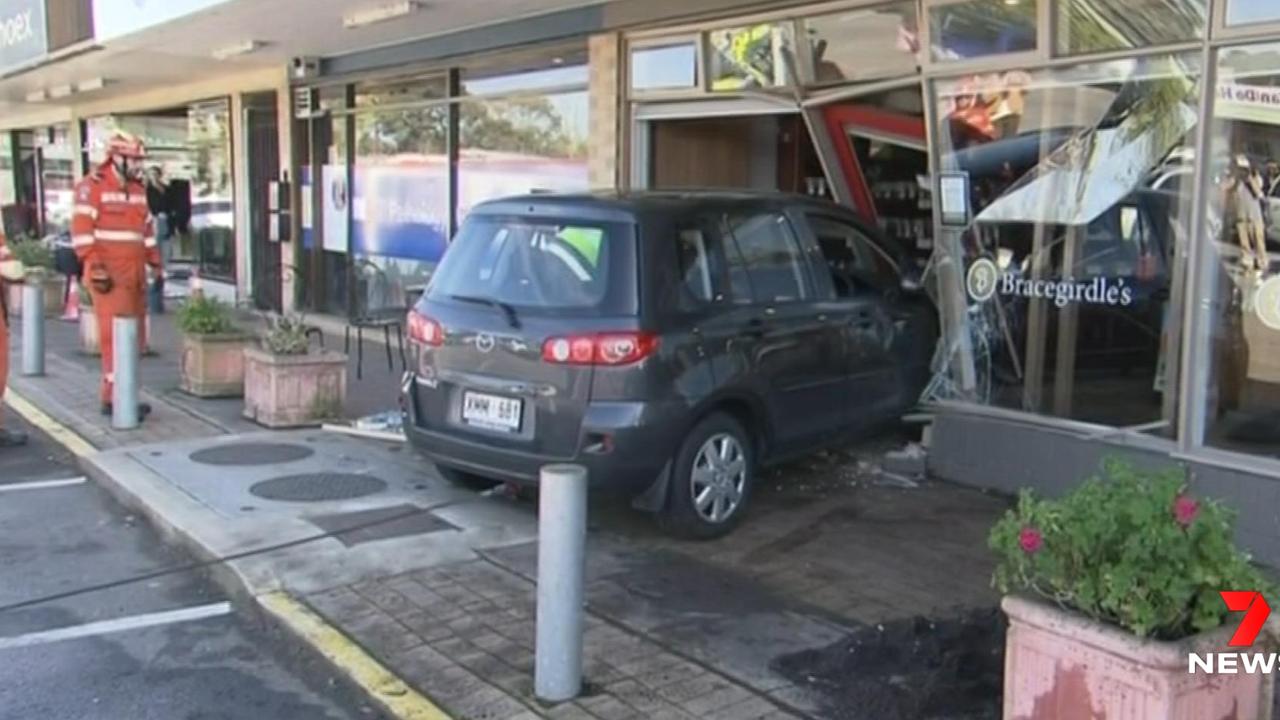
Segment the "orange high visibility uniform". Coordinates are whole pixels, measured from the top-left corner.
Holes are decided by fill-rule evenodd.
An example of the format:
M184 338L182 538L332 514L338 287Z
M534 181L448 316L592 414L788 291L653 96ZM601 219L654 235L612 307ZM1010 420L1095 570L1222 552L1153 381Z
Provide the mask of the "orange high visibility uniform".
M9 319L6 312L5 317L0 318L0 428L3 428L3 404L2 400L6 389L9 363ZM11 253L7 247L3 232L0 232L0 263L11 260ZM7 292L2 279L0 279L0 292Z
M145 344L145 318L146 267L159 268L161 262L148 205L145 187L141 182L121 178L115 167L108 161L77 183L71 232L74 249L81 262L86 281L92 275L94 268L101 266L112 280L110 292L102 293L89 282L99 333L102 362L101 401L111 403L114 367L113 321L116 316L137 317L139 322L140 353Z

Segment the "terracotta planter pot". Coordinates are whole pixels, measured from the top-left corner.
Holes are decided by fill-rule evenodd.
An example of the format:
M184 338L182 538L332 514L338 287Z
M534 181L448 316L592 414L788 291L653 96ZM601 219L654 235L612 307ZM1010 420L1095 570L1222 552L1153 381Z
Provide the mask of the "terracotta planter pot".
M244 394L245 376L244 352L249 343L249 336L241 332L206 335L183 335L180 365L180 389L198 397L239 397Z
M314 426L341 415L345 403L347 380L347 355L329 351L296 356L273 355L257 347L250 347L244 350L245 370L245 398L244 417L271 428Z
M101 356L101 348L97 320L92 311L92 307L82 307L79 319L79 332L81 344L81 351L85 354L91 356Z
M8 290L7 303L11 316L20 317L22 305L22 291L24 284L32 282L41 282L44 295L44 318L54 318L60 316L63 310L63 297L65 289L65 278L58 275L39 274L29 275L23 283L5 283Z
M1105 718L1109 720L1271 719L1273 678L1263 674L1190 674L1189 653L1233 652L1226 645L1235 627L1226 627L1177 642L1146 641L1115 627L1104 625L1039 601L1009 595L1001 604L1010 622L1006 643L1003 713L1004 720L1036 720L1054 718Z

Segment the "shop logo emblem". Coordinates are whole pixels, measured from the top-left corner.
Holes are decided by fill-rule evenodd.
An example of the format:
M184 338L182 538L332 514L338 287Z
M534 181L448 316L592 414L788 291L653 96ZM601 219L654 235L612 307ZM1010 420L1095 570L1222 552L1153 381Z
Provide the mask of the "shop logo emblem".
M1273 330L1280 330L1280 274L1265 280L1257 289L1254 301L1254 311L1258 319L1267 327Z
M993 297L996 293L1000 275L999 269L995 262L987 258L977 260L970 266L966 278L966 287L971 297L978 302L985 302Z

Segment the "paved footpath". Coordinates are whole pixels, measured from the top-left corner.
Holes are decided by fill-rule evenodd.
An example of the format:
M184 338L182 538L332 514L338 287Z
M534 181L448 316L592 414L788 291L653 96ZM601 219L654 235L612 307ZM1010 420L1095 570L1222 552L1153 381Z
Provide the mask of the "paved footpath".
M264 640L269 634L233 614L224 592L194 573L171 574L98 592L74 595L76 589L189 564L189 558L162 542L147 525L114 503L102 490L78 476L73 456L11 414L7 421L33 433L31 446L0 451L0 547L7 582L0 583L0 720L59 718L82 720L171 720L175 718L227 719L334 720L355 717L375 717L375 713L327 684L328 670L288 651L284 644ZM67 597L8 612L3 607L32 599L69 593Z

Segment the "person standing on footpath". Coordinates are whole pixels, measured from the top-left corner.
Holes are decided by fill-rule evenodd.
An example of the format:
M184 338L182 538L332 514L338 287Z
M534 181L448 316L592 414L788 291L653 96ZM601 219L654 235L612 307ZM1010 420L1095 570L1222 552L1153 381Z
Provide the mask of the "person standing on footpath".
M77 184L72 222L72 241L90 289L99 332L102 362L101 402L103 415L111 415L114 377L113 325L115 317L135 317L139 324L139 352L146 347L145 318L146 314L147 268L158 276L161 262L142 177L142 162L146 155L142 142L130 134L118 132L109 140L106 160ZM150 405L139 403L139 418L145 418L151 411Z

